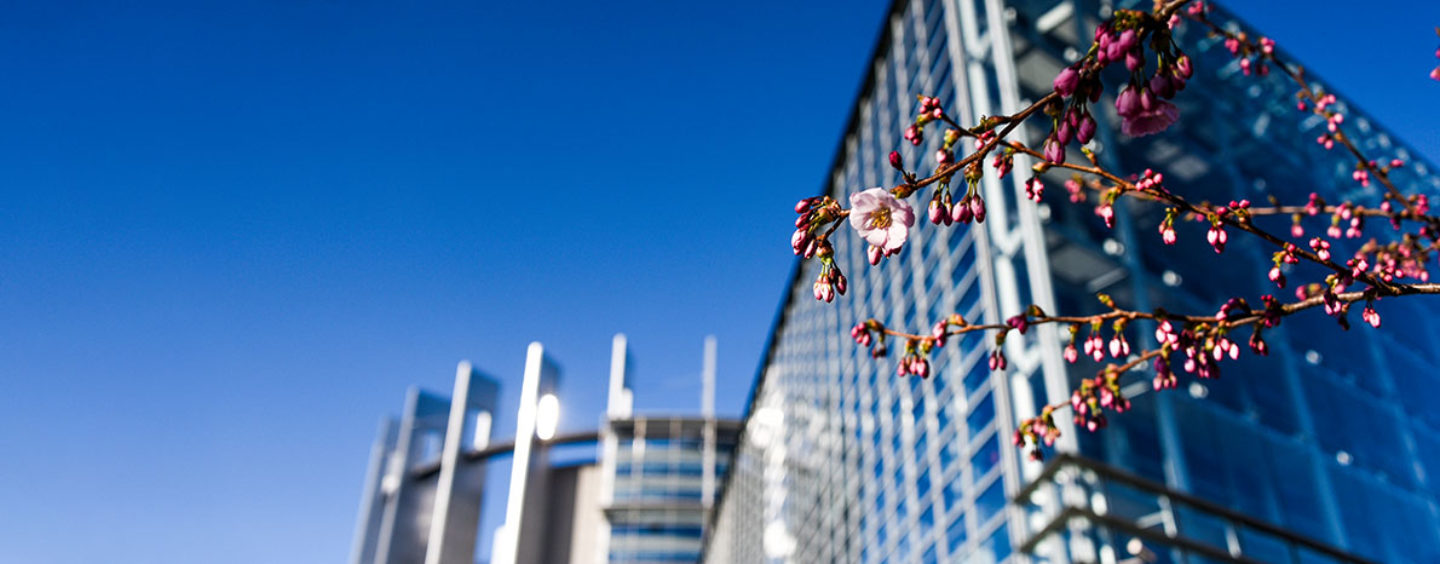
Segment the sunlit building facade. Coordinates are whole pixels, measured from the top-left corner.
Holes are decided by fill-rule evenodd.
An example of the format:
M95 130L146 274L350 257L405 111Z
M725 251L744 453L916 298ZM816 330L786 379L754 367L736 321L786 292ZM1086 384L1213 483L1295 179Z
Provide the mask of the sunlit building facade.
M633 411L632 361L624 334L614 336L608 404L599 430L558 433L562 398L561 369L538 342L528 346L515 415L514 440L491 440L500 388L495 380L461 361L452 396L411 388L400 419L385 418L372 450L350 560L353 564L540 564L667 564L698 561L707 524L741 424L714 415L715 339L706 339L700 414L661 416ZM487 516L482 497L498 493L504 505ZM484 557L484 536L490 536L488 559ZM488 466L503 472L488 477Z
M813 300L811 286L820 265L804 263L794 272L767 347L704 555L707 562L1284 562L1440 562L1440 415L1426 404L1440 395L1440 346L1435 303L1422 297L1378 304L1385 328L1344 330L1318 312L1301 313L1267 334L1272 354L1226 363L1220 381L1182 380L1180 389L1154 394L1146 372L1131 375L1134 411L1111 418L1109 429L1092 434L1069 427L1048 461L1032 463L1008 442L1015 422L1066 396L1079 378L1093 375L1097 364L1063 362L1064 331L1046 327L1007 340L1008 371L992 372L986 368L987 341L972 333L936 353L930 379L894 377L894 358L875 360L849 339L849 328L868 318L920 332L951 313L995 323L1034 303L1051 312L1095 314L1099 291L1132 309L1212 314L1228 296L1292 298L1265 279L1270 249L1240 233L1218 258L1198 225L1179 225L1180 244L1165 248L1155 230L1165 211L1144 203L1129 204L1114 229L1105 228L1089 206L1068 204L1061 174L1049 174L1044 204L1024 200L1029 164L1017 158L1016 175L981 183L991 214L982 226L940 228L921 222L905 251L872 268L852 233L837 235L836 260L850 279L850 292L830 305ZM900 138L922 94L936 96L961 123L1015 111L1047 93L1058 70L1081 55L1100 16L1116 8L1149 8L1149 2L954 0L896 0L888 12L854 109L822 190L844 201L859 190L900 183L885 156L898 148L906 163L931 162L940 134L915 148ZM1196 60L1196 76L1176 99L1182 120L1160 135L1136 140L1119 136L1111 98L1094 105L1108 122L1092 145L1107 168L1138 172L1150 167L1165 174L1167 188L1197 199L1304 202L1310 192L1374 206L1379 194L1352 181L1353 158L1315 143L1326 122L1294 107L1294 86L1280 73L1246 77L1217 40L1192 24L1176 31L1181 46ZM1392 176L1406 193L1440 189L1434 167L1340 96L1348 132L1368 155L1408 162ZM1016 132L1037 146L1048 131L1027 125ZM1147 342L1155 327L1136 323L1130 342ZM1329 226L1323 216L1305 221L1308 238ZM1314 271L1295 270L1292 280L1316 280ZM1288 234L1290 218L1281 218L1272 231ZM1386 236L1383 227L1371 224L1366 235Z

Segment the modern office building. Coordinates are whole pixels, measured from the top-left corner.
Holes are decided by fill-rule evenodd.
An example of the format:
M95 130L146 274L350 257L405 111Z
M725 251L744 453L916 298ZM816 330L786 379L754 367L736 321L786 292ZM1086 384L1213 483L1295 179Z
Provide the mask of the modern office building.
M353 564L588 564L598 562L649 564L698 561L703 535L740 423L714 417L715 339L706 339L701 408L697 416L635 414L633 407L632 361L624 334L613 340L609 402L598 430L559 434L556 427L562 398L561 369L538 342L528 348L512 442L491 442L499 389L495 380L476 371L468 362L460 362L452 397L412 388L400 420L385 418L372 451L351 558ZM500 525L494 529L489 557L477 559L484 495L506 490L486 483L486 465L504 464L509 457L508 488ZM558 448L587 449L594 455L561 459L553 456Z
M609 535L604 557L594 561L616 564L645 564L699 562L704 529L719 490L718 486L729 462L739 428L739 421L715 419L713 401L715 342L712 338L706 340L703 400L701 416L638 416L632 413L627 373L612 366L611 394L603 441L602 474L605 478L602 495ZM616 337L614 358L623 359L624 337Z
M895 358L875 360L849 338L849 328L868 318L920 332L954 311L973 321L998 322L1034 303L1051 312L1096 313L1098 291L1133 309L1212 313L1228 296L1278 293L1265 276L1270 249L1239 234L1220 258L1204 242L1204 227L1180 225L1180 244L1165 248L1155 230L1162 208L1129 202L1113 230L1105 227L1088 206L1067 203L1059 174L1048 176L1045 204L1027 202L1022 188L1030 164L1017 158L1015 176L982 181L991 214L985 224L942 228L920 221L904 252L870 268L856 236L836 236L836 259L850 279L850 292L829 305L812 298L817 261L802 262L788 281L706 546L706 563L790 562L1440 562L1440 416L1427 403L1440 395L1440 356L1434 299L1379 304L1385 329L1343 329L1317 311L1298 315L1267 334L1272 354L1228 363L1220 381L1182 380L1179 390L1152 393L1147 373L1131 376L1132 412L1111 417L1109 428L1093 434L1069 426L1047 462L1032 462L1009 443L1015 424L1046 404L1065 400L1080 377L1093 376L1098 364L1062 361L1063 332L1047 326L1007 340L1008 370L987 370L987 341L973 332L936 353L929 379L894 377ZM936 96L961 123L1016 111L1049 92L1058 71L1083 53L1100 18L1118 8L1150 9L1150 2L1078 0L896 0L890 6L849 122L821 190L843 201L860 190L900 183L885 156L897 148L909 164L928 160L941 135L916 148L901 139L922 94ZM1182 24L1176 39L1195 60L1196 76L1175 100L1183 117L1163 134L1137 139L1118 135L1112 98L1094 105L1108 122L1092 145L1107 168L1163 171L1168 189L1202 200L1304 201L1309 192L1376 206L1379 193L1353 181L1354 159L1316 144L1326 121L1294 107L1294 86L1280 73L1247 77L1219 41L1194 24ZM1392 177L1406 193L1440 189L1435 168L1341 96L1347 133L1372 157L1407 161ZM1037 147L1048 131L1025 125L1016 132ZM1130 341L1147 341L1155 327L1137 323ZM1329 225L1323 217L1305 222L1312 233ZM1309 79L1333 92L1319 73Z

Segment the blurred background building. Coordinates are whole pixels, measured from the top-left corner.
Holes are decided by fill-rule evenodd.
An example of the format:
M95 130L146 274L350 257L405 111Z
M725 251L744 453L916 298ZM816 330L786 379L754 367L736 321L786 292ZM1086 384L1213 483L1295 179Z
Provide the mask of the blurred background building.
M1199 313L1214 312L1228 296L1278 293L1265 276L1270 250L1248 236L1234 236L1224 256L1216 257L1197 225L1179 225L1180 244L1165 248L1155 230L1164 209L1127 200L1115 229L1106 228L1087 205L1069 204L1060 173L1048 174L1045 204L1023 201L1030 162L1017 158L1014 175L982 181L990 215L984 225L938 228L921 220L904 252L872 268L857 237L836 237L836 259L850 279L851 292L828 305L811 297L819 261L799 262L773 328L706 548L706 562L1133 562L1129 547L1161 562L1440 562L1440 414L1426 402L1440 396L1440 354L1434 300L1408 299L1401 305L1379 304L1385 328L1344 331L1318 311L1297 315L1267 334L1271 356L1226 363L1222 381L1182 380L1180 390L1156 394L1144 373L1132 377L1133 412L1111 417L1109 429L1092 434L1069 427L1047 463L1030 462L1009 441L1016 423L1046 404L1064 400L1080 378L1094 375L1095 363L1067 364L1060 358L1066 335L1051 325L1005 343L1011 369L992 373L986 366L987 342L975 332L937 352L930 379L893 377L895 358L874 360L848 337L849 328L872 316L893 327L922 332L952 312L993 324L1035 303L1048 312L1097 313L1096 292L1108 293L1125 307ZM914 148L900 136L917 111L916 95L934 95L961 124L1016 111L1049 92L1058 70L1081 57L1099 20L1118 8L1150 9L1150 2L1077 0L896 0L891 6L822 191L844 201L857 191L901 182L884 157L893 149L928 171L941 134ZM1112 97L1093 106L1105 123L1093 147L1107 168L1136 172L1150 167L1164 174L1167 188L1196 199L1304 202L1310 192L1374 207L1380 194L1353 181L1354 158L1316 145L1326 122L1293 106L1296 86L1280 73L1246 77L1221 43L1195 24L1182 24L1175 37L1196 62L1196 76L1176 99L1182 119L1164 133L1143 139L1119 137ZM1405 193L1440 188L1434 168L1341 97L1346 131L1371 158L1407 161L1393 178ZM1031 124L1015 132L1037 148L1049 130ZM1131 342L1152 342L1153 324L1131 326ZM1312 235L1328 224L1323 216L1305 222ZM1334 92L1321 76L1307 72L1313 84ZM1317 272L1299 270L1290 279L1318 279ZM1288 218L1279 218L1273 232L1288 233ZM1216 8L1217 21L1234 20Z
M609 398L606 413L597 430L558 434L561 405L561 369L536 342L527 351L513 441L491 442L499 392L496 381L461 361L451 397L412 388L401 417L382 421L366 477L351 560L355 564L585 563L604 562L645 564L698 561L704 529L729 460L740 422L714 417L715 339L705 341L701 412L695 415L644 415L633 412L632 360L623 334L613 340ZM494 531L483 531L484 496L504 491L503 516ZM486 465L503 465L509 460L508 489L487 478ZM493 533L489 555L477 555L478 537Z

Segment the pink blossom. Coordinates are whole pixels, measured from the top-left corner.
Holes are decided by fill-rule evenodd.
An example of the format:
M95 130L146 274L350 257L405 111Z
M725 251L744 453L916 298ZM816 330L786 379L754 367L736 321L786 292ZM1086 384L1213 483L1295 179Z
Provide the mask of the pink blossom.
M1165 100L1155 100L1149 109L1144 109L1132 114L1122 116L1123 120L1121 126L1122 132L1128 135L1139 137L1160 132L1166 129L1178 119L1179 111L1175 105Z
M887 189L877 187L850 196L851 210L849 218L851 224L867 242L871 245L887 252L896 251L903 246L908 236L908 228L914 224L915 214L909 203L896 199Z

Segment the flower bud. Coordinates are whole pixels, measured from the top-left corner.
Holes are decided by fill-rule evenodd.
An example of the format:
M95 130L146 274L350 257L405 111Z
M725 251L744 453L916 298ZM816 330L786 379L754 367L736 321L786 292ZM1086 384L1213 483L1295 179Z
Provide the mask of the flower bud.
M1116 105L1117 113L1122 116L1129 116L1139 113L1142 109L1138 92L1133 87L1126 87L1116 96Z
M1087 114L1081 118L1075 134L1077 142L1083 145L1087 143L1093 138L1096 131L1097 125L1095 121L1091 116Z
M1080 80L1079 72L1073 67L1067 67L1060 72L1054 80L1054 90L1062 96L1067 97L1072 96Z
M952 220L957 223L969 223L974 216L969 206L969 196L952 206L951 215Z
M1065 153L1064 144L1062 143L1052 135L1046 139L1043 148L1043 155L1046 160L1053 164L1063 164L1065 161Z
M1068 144L1073 137L1074 132L1071 124L1067 121L1061 121L1054 133L1055 138L1062 146Z
M900 151L890 151L890 166L901 172L905 172L905 163L900 160Z
M970 199L970 208L976 222L979 223L983 223L986 216L986 206L984 200L978 194Z
M1130 50L1125 53L1125 62L1127 69L1133 72L1139 71L1144 65L1144 59L1141 50Z
M1176 75L1188 81L1193 75L1193 69L1190 58L1186 55L1183 55L1178 58L1174 66Z

